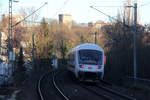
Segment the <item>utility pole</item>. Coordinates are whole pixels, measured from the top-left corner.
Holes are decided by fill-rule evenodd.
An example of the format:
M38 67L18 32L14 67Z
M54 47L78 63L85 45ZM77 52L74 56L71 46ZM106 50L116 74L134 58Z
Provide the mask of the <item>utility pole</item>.
M38 11L43 7L49 3L46 2L41 6L30 14L25 17L24 18L13 25L12 24L12 0L9 0L9 23L8 38L8 43L9 41L8 46L8 59L9 59L12 57L9 55L13 54L13 50L12 39L12 28L16 26L27 19L27 18L31 16ZM32 43L33 46L32 53L33 67L35 64L34 65L35 62L35 55L34 48L35 50L34 37L34 32L32 35L32 39L33 45ZM13 2L19 2L14 0L13 0ZM11 62L11 61L12 60L8 61Z
M32 33L32 58L33 68L35 68L35 41L34 37L35 33Z
M135 32L133 34L133 63L134 67L133 65L134 69L134 79L138 78L137 77L137 63L136 56L137 58L136 45L136 40L137 26L137 4L135 1L134 6L130 5L124 6L127 7L133 7L134 9L134 20ZM96 10L106 16L110 18L119 22L119 23L123 23L119 21L113 17L112 17L101 11L97 9L92 6L89 6L92 8ZM127 25L124 23L125 26L129 26ZM125 13L124 12L124 14L125 14ZM125 21L125 20L124 19L124 21Z
M2 32L0 32L0 55L2 55Z
M8 60L10 60L10 52L12 52L12 0L9 0L9 23L8 36Z
M14 69L14 65L15 55L13 51L13 41L12 36L13 38L13 33L12 20L12 2L20 2L16 0L9 0L9 22L8 35L8 49L7 53L8 57L8 62L11 66L12 67L11 74L13 73Z
M95 32L95 44L97 44L97 32Z
M137 26L137 3L134 3L134 6L130 5L125 7L133 7L134 9L134 27L133 40L133 65L134 69L133 67L134 73L133 71L134 75L133 76L135 80L137 77L137 57L136 44L136 40Z
M12 2L16 2L16 3L20 1L14 0L9 0L9 22L8 35L8 59L9 63L14 60L13 57L14 56L13 51L13 42L12 38L13 34L12 36L13 32L12 19Z
M137 58L136 45L136 40L137 26L137 3L134 3L134 21L135 31L133 35L133 43L134 41L133 49L133 53L134 59L133 57L134 63L134 79L138 78L137 77L137 60L136 56Z

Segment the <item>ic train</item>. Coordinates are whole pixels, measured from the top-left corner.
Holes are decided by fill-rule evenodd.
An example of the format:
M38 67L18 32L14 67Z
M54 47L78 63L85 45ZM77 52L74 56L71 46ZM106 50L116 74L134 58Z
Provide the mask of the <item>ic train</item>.
M68 64L67 69L72 72L75 76L75 77L81 81L96 81L102 79L104 75L104 63L105 57L104 50L99 46L95 44L89 43L86 43L79 45L75 47L69 51L68 56Z

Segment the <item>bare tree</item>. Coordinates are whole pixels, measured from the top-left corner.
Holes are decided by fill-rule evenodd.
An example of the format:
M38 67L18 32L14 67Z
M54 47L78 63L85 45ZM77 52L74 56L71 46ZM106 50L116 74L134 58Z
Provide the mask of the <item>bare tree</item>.
M32 26L38 23L36 23L36 22L39 17L39 13L37 13L39 12L35 13L24 21L24 23L23 21L24 25L28 26ZM22 16L25 17L29 15L37 9L35 7L27 8L22 8L24 7L20 8L20 10L19 11Z

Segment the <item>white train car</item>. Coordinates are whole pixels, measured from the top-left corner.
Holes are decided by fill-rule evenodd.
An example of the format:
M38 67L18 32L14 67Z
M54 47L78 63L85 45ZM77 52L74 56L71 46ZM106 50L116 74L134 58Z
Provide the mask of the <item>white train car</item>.
M67 69L72 72L75 76L75 77L81 81L91 80L94 81L102 79L104 75L104 63L105 57L104 50L99 46L95 44L89 43L84 43L86 44L82 44L73 48L68 54L68 64Z

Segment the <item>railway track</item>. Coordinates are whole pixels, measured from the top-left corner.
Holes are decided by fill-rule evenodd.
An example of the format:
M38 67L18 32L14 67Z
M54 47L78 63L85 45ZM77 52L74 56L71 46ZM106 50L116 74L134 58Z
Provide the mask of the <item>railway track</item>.
M75 84L77 83L71 79L69 79L70 77L65 76L69 74L64 73L67 71L63 71L65 72L60 72L60 73L56 75L56 83L59 85L57 86L61 88L58 89L62 90L60 91L64 93L63 94L65 93L66 94L64 98L68 97L67 98L66 100L85 100L83 99L87 100L91 100L91 96L92 98L92 100L104 100L101 95L97 95L94 93L88 92L90 91L85 91L84 87L83 89L79 84ZM62 76L65 77L66 77L66 79L62 80L63 79Z
M89 87L81 85L81 87L82 87L87 90L91 92L91 93L96 95L99 96L99 97L104 99L105 100L114 100L116 99L112 99L109 95L104 94L101 92L99 92L92 87L87 86Z
M105 86L98 84L100 85L94 84L96 85L86 85L80 84L81 86L89 91L93 92L91 93L95 93L95 94L100 96L107 100L135 100L137 99L124 94L112 89Z
M64 99L65 100L70 100L61 90L58 85L57 86L56 79L55 78L58 73L54 74L56 73L53 73L53 82L54 86L60 94L61 94Z
M100 85L87 85L73 81L70 80L72 79L67 79L70 77L67 77L65 73L63 71L55 73L54 71L47 73L43 75L40 79L38 83L38 90L40 97L41 100L49 100L50 98L54 100L81 100L85 99L87 100L91 100L90 96L91 97L94 97L93 100L137 100L134 98L129 96L122 93L116 91L112 89L105 86L98 84ZM61 74L64 73L64 75ZM49 91L50 90L52 91Z
M50 98L56 100L69 100L65 94L61 91L57 85L55 78L58 73L56 73L53 71L43 74L38 82L38 92L41 100L49 100ZM47 88L52 88L50 89ZM51 81L48 81L49 80ZM45 85L47 86L44 86Z
M46 77L47 73L43 74L40 78L38 82L38 92L41 100L47 100L45 99L43 94L44 94L42 91L41 84L44 78Z
M103 80L101 80L99 85L98 83L97 86L99 88L105 89L103 90L109 91L115 94L117 94L125 98L129 99L133 100L131 99L135 99L132 94L131 94L127 91L129 90L122 87L119 87L107 81ZM121 92L120 93L120 91L121 91Z
M75 86L76 91L80 92L80 93L78 93L79 94L81 95L78 96L77 94L77 93L75 95L72 95L71 92L72 91L71 88L73 89L74 87L72 87L74 86L70 87L70 91L68 94L67 91L66 92L65 88L64 89L60 88L65 91L68 97L68 99L73 100L81 100L86 99L87 100L91 100L91 96L92 98L92 100L115 100L117 99L113 99L107 94L106 94L99 92L95 91L94 87L93 86L89 88L89 86L83 85L81 87L81 84L77 82L73 81L74 82L70 85L73 85L74 83ZM64 81L63 80L64 83L63 83L60 81L58 81L62 84L68 84L69 83L65 83L68 82L67 80L66 82ZM66 75L62 75L62 73L61 72L61 75L64 76ZM117 100L121 100L123 99L119 99ZM65 87L67 86L63 86ZM82 92L80 91L84 91ZM73 98L74 97L76 98Z
M112 89L105 86L100 85L96 85L96 87L97 87L104 90L117 96L123 99L128 100L135 100L137 99L130 96L126 95L122 93ZM120 100L119 98L118 100Z

